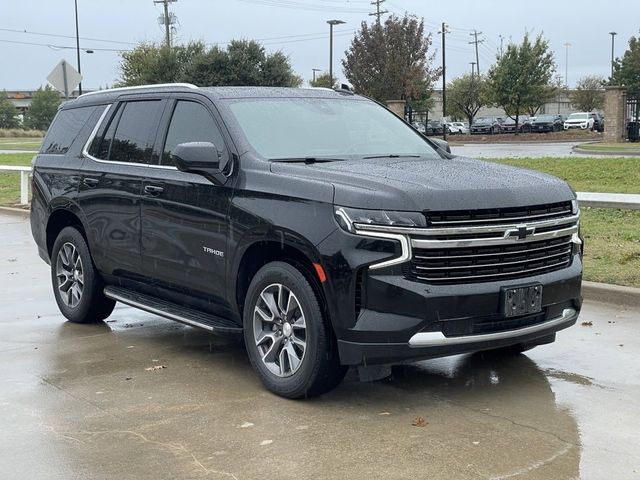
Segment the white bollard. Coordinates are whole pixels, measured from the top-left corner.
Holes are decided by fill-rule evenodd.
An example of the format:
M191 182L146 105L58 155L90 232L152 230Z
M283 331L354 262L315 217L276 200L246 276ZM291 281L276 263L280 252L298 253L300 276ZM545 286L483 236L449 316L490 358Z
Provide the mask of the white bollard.
M28 182L30 171L20 171L20 205L28 205Z

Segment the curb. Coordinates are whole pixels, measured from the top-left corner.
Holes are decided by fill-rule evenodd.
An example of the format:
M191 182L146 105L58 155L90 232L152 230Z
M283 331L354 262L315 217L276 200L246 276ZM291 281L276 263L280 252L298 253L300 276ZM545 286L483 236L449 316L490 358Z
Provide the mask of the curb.
M576 153L591 155L596 156L629 157L640 157L640 151L635 152L613 151L601 151L584 149L579 145L575 145L577 146L572 147L572 151ZM602 142L586 142L589 144L597 144Z
M612 305L618 307L625 306L635 308L640 308L640 288L622 286L586 281L582 281L582 291L586 300Z
M7 207L0 206L0 213L3 213L16 216L20 216L24 218L29 218L30 214L30 210L17 208Z

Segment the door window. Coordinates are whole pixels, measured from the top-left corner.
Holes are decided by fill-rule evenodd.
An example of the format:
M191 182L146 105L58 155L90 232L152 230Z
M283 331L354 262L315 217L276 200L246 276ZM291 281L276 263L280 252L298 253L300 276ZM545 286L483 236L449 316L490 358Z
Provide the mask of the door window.
M225 152L224 140L222 135L210 113L202 104L191 101L178 101L174 110L166 137L162 158L162 165L175 165L170 155L178 144L190 142L210 142L214 144L219 152Z
M158 120L161 113L161 101L134 101L126 103L115 130L109 154L109 160L131 163L141 163L146 164L150 163Z

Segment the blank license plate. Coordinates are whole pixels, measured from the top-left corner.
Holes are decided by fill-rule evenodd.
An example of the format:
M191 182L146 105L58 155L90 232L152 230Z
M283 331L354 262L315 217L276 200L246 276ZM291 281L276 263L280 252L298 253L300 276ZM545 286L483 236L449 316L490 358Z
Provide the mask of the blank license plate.
M537 313L542 310L542 284L520 287L503 287L502 301L502 310L505 317L513 317Z

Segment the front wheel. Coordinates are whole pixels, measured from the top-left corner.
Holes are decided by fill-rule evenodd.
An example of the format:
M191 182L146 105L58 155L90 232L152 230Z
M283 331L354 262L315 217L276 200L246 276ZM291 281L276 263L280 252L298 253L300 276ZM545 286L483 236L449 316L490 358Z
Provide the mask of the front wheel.
M102 281L93 264L89 249L83 236L78 230L72 227L66 227L60 233L54 243L51 256L51 275L54 294L56 301L61 312L69 321L76 323L83 323L96 322L106 319L114 309L115 301L109 299L104 296Z
M261 268L251 282L245 300L243 318L245 344L251 363L265 386L275 394L291 399L316 396L331 390L341 382L348 368L340 364L332 329L320 306L320 296L299 269L285 262L272 262Z

